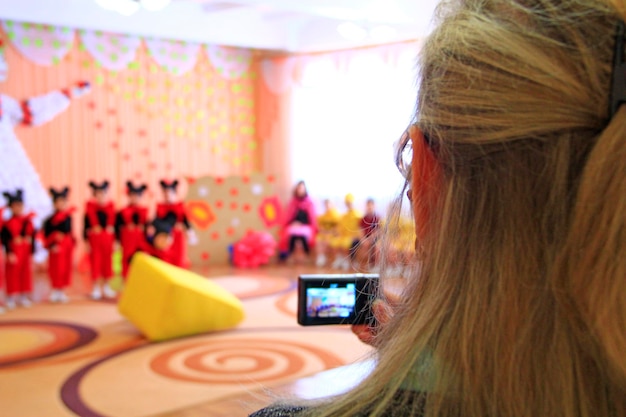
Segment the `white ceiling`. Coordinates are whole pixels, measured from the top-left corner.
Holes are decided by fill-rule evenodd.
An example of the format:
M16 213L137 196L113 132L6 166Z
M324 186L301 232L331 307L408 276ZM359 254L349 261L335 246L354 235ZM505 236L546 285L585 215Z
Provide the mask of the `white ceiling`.
M0 19L57 25L81 29L92 29L145 36L296 53L326 51L417 39L425 35L428 30L436 0L175 0L163 10L154 12L143 9L129 17L103 9L92 0L0 0ZM339 24L350 22L366 30L367 36L360 40L349 40L341 36L337 29ZM377 30L387 36L376 37ZM388 27L392 27L396 33L390 33Z

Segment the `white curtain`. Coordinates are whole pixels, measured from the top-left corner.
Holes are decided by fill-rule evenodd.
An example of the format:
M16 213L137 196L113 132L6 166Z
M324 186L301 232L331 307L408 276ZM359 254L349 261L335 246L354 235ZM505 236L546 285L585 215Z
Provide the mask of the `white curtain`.
M417 98L416 81L417 73L416 64L417 46L413 44L397 45L391 50L379 49L356 51L339 55L324 55L312 57L302 66L299 82L294 83L293 90L291 136L291 158L293 181L305 180L310 194L320 207L322 200L329 197L341 211L345 194L352 193L355 197L356 208L363 209L365 200L369 197L376 199L378 212L385 213L390 200L397 196L404 181L394 165L394 144L412 119Z

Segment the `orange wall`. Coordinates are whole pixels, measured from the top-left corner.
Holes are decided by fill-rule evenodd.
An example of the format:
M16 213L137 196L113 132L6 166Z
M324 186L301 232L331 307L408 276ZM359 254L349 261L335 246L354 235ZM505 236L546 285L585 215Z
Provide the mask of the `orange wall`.
M176 77L162 70L148 55L142 44L130 69L114 72L104 69L80 46L78 37L73 48L65 58L51 67L40 66L22 57L3 36L10 76L0 85L0 92L20 100L69 86L81 80L90 81L93 87L91 93L73 102L69 109L51 122L39 127L18 127L16 131L45 187L68 185L72 188L71 202L80 208L89 194L87 181L109 179L112 183L112 196L120 204L124 204L124 182L129 179L149 184L148 204L152 204L159 195L157 185L159 178L244 175L263 170L256 130L255 87L257 77L253 66L238 80L223 79L211 65L205 54L201 53L195 68L186 74Z

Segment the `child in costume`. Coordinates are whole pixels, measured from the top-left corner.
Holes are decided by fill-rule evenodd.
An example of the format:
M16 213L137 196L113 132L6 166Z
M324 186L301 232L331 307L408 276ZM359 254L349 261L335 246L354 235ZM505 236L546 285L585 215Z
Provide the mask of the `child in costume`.
M140 205L142 196L147 187L144 183L135 187L131 181L126 182L127 189L128 201L128 205L117 213L115 222L116 236L122 248L122 275L124 279L127 277L129 263L133 254L142 247L145 240L146 227L148 211L146 207Z
M17 189L15 193L6 192L2 193L8 201L8 206L12 213L12 217L3 224L0 234L0 239L6 251L6 290L7 296L6 307L13 310L18 302L24 307L30 307L32 303L29 297L32 291L32 257L35 247L35 229L32 222L33 214L24 215L23 190Z
M194 246L197 242L197 238L188 220L183 202L178 201L177 195L178 179L170 182L161 179L160 183L163 193L164 201L157 205L156 215L156 219L168 223L172 231L172 264L176 266L186 268L190 263L187 257L187 243Z
M361 213L353 207L354 197L352 194L346 194L344 201L347 210L340 218L337 230L337 235L332 240L330 245L333 250L334 256L332 267L336 269L340 268L346 270L350 268L350 253L356 241L360 238L361 234L360 224L362 217Z
M0 248L0 287L4 281L4 268L5 270L4 259L3 250L4 249ZM1 232L3 226L4 220L3 215L4 207L0 207L0 230ZM0 306L0 314L6 313L4 307Z
M311 248L314 244L317 231L317 217L315 211L314 203L308 195L307 189L304 181L299 181L294 188L293 194L286 208L285 214L284 235L283 240L286 240L288 246L287 257L291 256L294 252L297 242L300 242L305 254L309 255Z
M351 253L353 259L361 256L366 259L363 262L365 268L370 268L374 265L378 258L376 243L378 237L380 225L380 218L376 212L375 205L375 201L370 197L366 202L365 214L360 221L360 238L356 241L354 243Z
M83 236L89 246L89 256L91 275L93 283L91 298L95 300L101 299L103 295L107 298L114 298L117 294L107 283L113 277L112 258L115 239L115 209L112 201L108 200L108 193L109 181L104 181L101 185L92 181L88 183L92 190L93 198L86 203Z
M55 210L53 214L44 221L44 244L49 253L48 273L51 283L52 290L50 296L49 301L53 303L60 302L65 303L69 301L65 291L71 282L73 259L73 252L75 245L75 239L72 232L72 218L73 208L67 210L67 200L69 191L69 187L64 187L62 190L58 191L53 188L49 190L52 197L53 205Z
M316 266L321 267L325 265L330 254L330 244L336 233L340 218L340 214L329 199L324 200L325 212L317 218L318 228L318 232L316 238L316 254L317 252Z
M148 227L145 243L143 247L143 251L151 255L171 264L175 261L176 253L173 244L172 229L169 223L161 220L155 219Z

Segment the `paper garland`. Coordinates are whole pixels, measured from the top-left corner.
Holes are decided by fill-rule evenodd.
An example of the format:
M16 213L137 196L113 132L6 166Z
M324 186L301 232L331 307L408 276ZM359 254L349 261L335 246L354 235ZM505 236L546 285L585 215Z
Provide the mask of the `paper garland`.
M130 63L134 61L136 56L136 52L141 43L141 39L136 36L105 33L99 31L85 30L81 30L81 41L85 47L98 63L108 70L115 71L126 69Z
M179 41L173 41L158 39L146 39L145 42L152 58L165 70L177 76L187 73L195 67L200 49L200 45L196 43L191 43Z
M252 57L252 52L247 49L227 47L212 45L206 45L206 52L212 64L217 70L219 74L228 79L238 79L247 71L250 65Z
M226 79L233 80L238 79L245 75L249 69L252 58L252 51L247 49L210 45L204 45L203 49L200 44L188 42L157 39L144 39L146 46L152 58L161 68L174 75L182 75L192 70L196 64L202 48L218 73ZM75 31L69 28L10 21L2 21L2 26L10 41L24 57L39 65L50 66L60 62L69 52L73 46ZM79 30L80 38L85 48L101 66L108 70L119 71L128 68L129 64L135 60L137 50L143 40L136 36L102 32L91 30Z
M9 39L18 51L25 57L35 63L44 66L50 66L59 62L72 49L74 38L74 31L68 28L51 26L38 24L11 22L13 21L3 21L2 26Z

